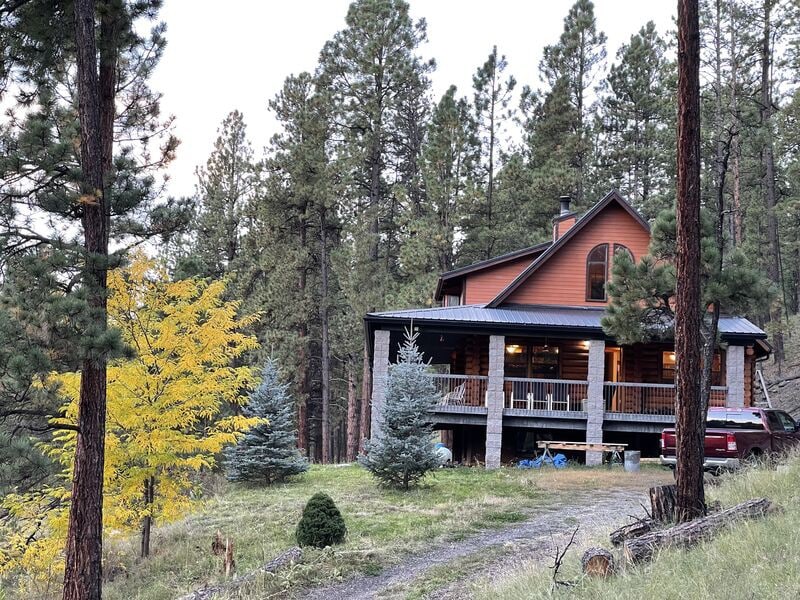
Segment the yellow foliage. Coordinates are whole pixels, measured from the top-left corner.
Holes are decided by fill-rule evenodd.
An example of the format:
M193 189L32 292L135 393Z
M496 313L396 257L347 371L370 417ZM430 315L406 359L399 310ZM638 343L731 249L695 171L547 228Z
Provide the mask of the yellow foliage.
M255 371L248 367L234 367L231 362L258 346L255 338L241 331L258 316L237 317L239 302L224 301L225 282L193 279L172 282L157 265L140 254L127 269L109 273L109 323L121 331L124 342L135 351L135 358L111 363L108 368L108 394L104 496L104 526L106 533L128 533L139 526L146 515L166 521L180 517L195 496L193 473L214 466L217 454L260 420L238 416L231 408L246 402L246 393L255 384ZM21 497L8 496L2 505L17 512L17 523L42 521L38 526L47 536L36 535L37 543L24 543L29 535L20 530L18 539L7 540L5 557L0 548L0 568L38 572L59 562L66 526L66 508L41 511L42 505L60 497L66 505L77 433L60 429L45 451L64 466L64 488ZM67 399L60 422L76 423L80 373L53 375ZM144 502L145 481L155 479L155 501L151 503Z

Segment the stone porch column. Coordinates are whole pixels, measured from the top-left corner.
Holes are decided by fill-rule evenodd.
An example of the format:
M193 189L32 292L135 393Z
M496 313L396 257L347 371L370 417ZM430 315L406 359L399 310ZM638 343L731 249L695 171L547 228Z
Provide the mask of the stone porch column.
M744 346L729 345L726 354L726 385L728 389L726 405L730 407L744 407L744 366L745 350Z
M504 378L504 355L505 347L504 336L494 336L489 337L489 366L487 392L487 404L486 445L485 464L487 469L495 469L501 467L502 433L502 426L504 402L503 382Z
M605 344L604 340L590 340L589 345L588 368L588 389L586 443L602 443L603 437L604 401L603 392L605 357L604 359ZM603 452L586 452L586 465L602 465Z
M371 411L371 425L370 438L375 438L380 432L380 420L384 405L388 380L390 341L390 331L386 330L376 330L374 334L374 344L372 378Z

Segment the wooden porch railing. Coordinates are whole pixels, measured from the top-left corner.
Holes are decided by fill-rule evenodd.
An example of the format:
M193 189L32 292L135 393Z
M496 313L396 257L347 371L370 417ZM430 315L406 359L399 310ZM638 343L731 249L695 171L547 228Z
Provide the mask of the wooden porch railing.
M545 379L504 378L505 399L505 408L531 410L585 411L588 394L588 382L577 380Z
M441 399L439 404L450 406L485 406L488 381L488 376L447 374L428 374L433 380Z
M606 412L619 413L629 413L663 415L674 415L675 384L636 383L624 382L604 382L604 396ZM723 386L712 386L710 404L715 407L725 407L727 400L727 388Z

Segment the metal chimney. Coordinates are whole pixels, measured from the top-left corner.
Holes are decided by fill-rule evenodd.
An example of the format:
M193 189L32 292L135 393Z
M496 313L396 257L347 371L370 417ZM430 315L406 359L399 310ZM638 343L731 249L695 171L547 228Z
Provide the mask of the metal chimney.
M560 207L560 217L570 213L570 209L571 197L568 195L564 195L559 197Z

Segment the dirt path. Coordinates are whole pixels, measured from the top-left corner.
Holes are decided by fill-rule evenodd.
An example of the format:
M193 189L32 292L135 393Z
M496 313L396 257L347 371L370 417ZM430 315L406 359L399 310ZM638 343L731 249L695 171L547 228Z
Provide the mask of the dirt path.
M472 565L463 578L427 596L438 600L466 598L466 586L476 578L512 568L523 559L548 558L552 551L554 543L559 544L579 525L579 539L595 536L625 522L631 514L641 515L641 504L645 499L644 493L621 489L573 493L569 503L545 509L528 520L503 529L488 531L457 542L440 546L426 553L412 556L374 576L359 576L339 584L310 590L299 596L308 600L366 600L376 598L403 597L407 587L422 578L432 569L465 559L479 559L482 552L491 557L476 568ZM496 551L502 549L503 558L499 560Z

